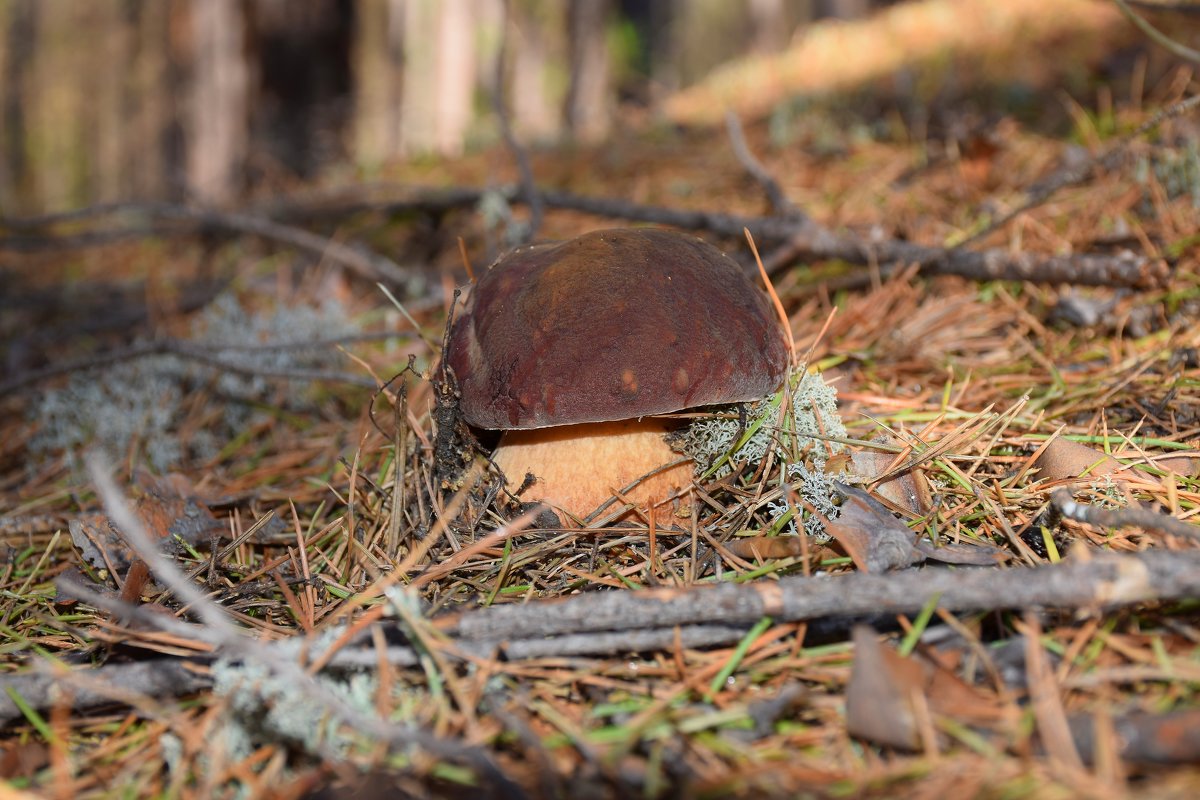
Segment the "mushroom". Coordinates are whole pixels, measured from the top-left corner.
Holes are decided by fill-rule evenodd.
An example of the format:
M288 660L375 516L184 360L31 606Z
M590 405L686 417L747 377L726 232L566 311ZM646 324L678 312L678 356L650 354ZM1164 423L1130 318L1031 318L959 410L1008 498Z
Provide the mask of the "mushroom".
M658 469L680 459L663 438L677 423L653 416L692 408L760 399L780 386L790 361L784 333L764 294L737 263L698 237L656 229L614 229L592 232L568 241L523 246L501 258L475 283L449 335L445 360L458 382L462 417L474 428L504 431L492 458L523 501L540 501L581 518L646 473L659 470L623 497L643 507L654 507L657 520L668 521L672 508L664 502L692 481L691 463Z

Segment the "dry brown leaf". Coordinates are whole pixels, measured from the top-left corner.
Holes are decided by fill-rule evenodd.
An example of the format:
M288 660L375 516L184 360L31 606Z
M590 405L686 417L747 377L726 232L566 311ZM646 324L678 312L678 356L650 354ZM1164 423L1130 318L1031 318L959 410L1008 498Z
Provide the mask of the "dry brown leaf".
M195 545L222 531L224 526L215 518L184 476L173 474L159 478L140 472L136 479L143 492L134 509L151 537L162 540L177 538L190 545ZM94 567L124 573L136 559L121 534L103 514L89 514L69 520L68 527L73 542L85 560Z
M1085 474L1092 477L1111 473L1123 467L1119 461L1096 449L1081 443L1058 437L1048 445L1035 463L1040 470L1041 477L1057 480L1076 478Z
M853 736L881 744L908 750L919 749L920 736L911 698L914 692L922 691L924 676L920 665L901 656L880 643L874 631L862 625L853 630L854 658L850 681L846 691L846 730Z
M49 764L49 748L43 743L36 740L23 741L25 742L9 741L0 747L0 778L7 780L18 778L31 778L39 771Z
M1057 438L1048 444L1035 463L1040 470L1041 477L1059 481L1083 477L1088 478L1116 473L1126 468L1119 460L1091 446L1063 438ZM1155 468L1191 477L1200 472L1200 458L1185 456L1174 456L1153 460Z
M881 744L912 750L921 747L920 718L914 702L923 700L923 706L930 712L969 725L992 726L1010 721L1010 711L999 699L991 697L966 683L953 673L924 658L903 656L880 642L875 632L866 626L859 626L852 631L855 653L850 682L847 688L847 729L852 735Z
M838 483L836 488L845 497L838 519L826 525L827 530L849 555L859 570L866 572L881 572L892 569L910 566L923 560L924 556L915 549L915 534L865 491Z
M873 487L876 493L899 508L918 516L924 514L930 506L929 490L922 472L912 469L901 473L879 483ZM870 481L886 474L893 465L895 454L870 448L863 448L853 453L852 460L854 472ZM896 442L891 438L885 438L880 441Z
M725 547L731 553L739 558L752 561L802 556L805 547L798 536L763 536L759 535L732 540L726 543Z

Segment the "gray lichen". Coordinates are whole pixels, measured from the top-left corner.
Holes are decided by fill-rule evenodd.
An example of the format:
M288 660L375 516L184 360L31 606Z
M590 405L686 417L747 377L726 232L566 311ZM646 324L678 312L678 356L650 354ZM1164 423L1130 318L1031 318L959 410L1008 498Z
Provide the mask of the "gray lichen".
M356 735L303 692L295 681L287 680L259 664L219 661L213 667L214 693L229 700L228 714L219 730L226 752L234 759L245 758L265 743L277 743L317 756L332 753L344 756L359 739ZM359 714L371 716L376 714L374 706L378 684L373 673L362 671L336 678L321 674L315 678L325 691Z
M698 420L675 436L675 447L694 459L698 476L720 477L729 473L733 463L748 464L751 472L772 453L778 470L786 470L786 482L804 500L830 519L836 517L833 479L824 471L829 457L842 451L845 447L832 439L845 438L847 434L837 410L836 390L825 382L819 373L803 371L789 375L790 397L789 414L782 416L783 390L755 404L723 409L719 415ZM792 509L786 491L781 499L767 504L772 520L779 520ZM814 516L796 508L796 516L803 518L806 533L823 536L823 524ZM786 526L791 533L796 531L794 518Z
M262 414L262 404L297 410L305 406L305 395L277 379L268 379L262 375L322 367L329 350L308 343L354 333L358 329L338 303L330 302L318 308L281 306L266 314L248 314L233 295L218 297L194 323L191 341L208 346L213 357L261 374L244 374L168 355L153 355L71 375L63 386L45 392L40 401L30 406L30 417L37 430L29 445L34 454L63 453L75 467L82 449L92 445L122 457L134 449L138 458L160 473L190 459L212 457L226 442ZM188 411L188 399L197 391L205 391L220 401L220 415L214 423L180 436Z

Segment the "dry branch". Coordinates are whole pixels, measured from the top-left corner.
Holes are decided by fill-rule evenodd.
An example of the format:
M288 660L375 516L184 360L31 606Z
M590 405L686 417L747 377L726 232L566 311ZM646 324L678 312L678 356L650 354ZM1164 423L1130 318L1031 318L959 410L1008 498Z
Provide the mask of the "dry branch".
M1045 203L1062 189L1083 184L1102 170L1114 169L1124 157L1133 143L1165 121L1188 113L1200 105L1200 95L1195 95L1161 110L1113 146L1101 157L1089 158L1081 165L1057 172L1029 188L1027 200L1008 212L997 217L957 245L955 249L960 249L985 238L1017 217Z
M1076 502L1068 489L1058 489L1052 496L1052 502L1055 509L1066 519L1099 527L1114 529L1129 527L1138 527L1169 535L1196 540L1200 538L1200 527L1173 517L1150 510L1137 508L1107 509Z
M806 220L806 215L786 195L777 181L750 150L745 138L743 127L737 115L731 110L726 113L726 127L732 150L745 171L761 186L775 215L795 221Z
M156 578L171 590L180 601L186 603L205 624L195 628L224 658L255 662L279 678L292 684L310 702L341 722L398 747L418 746L435 756L468 764L485 780L493 782L500 797L524 797L519 789L481 748L448 739L412 726L395 724L380 716L361 713L319 683L292 658L285 656L281 648L273 648L244 634L227 617L224 609L207 598L203 592L183 574L175 563L160 552L110 476L107 464L98 455L88 458L89 472L107 513L128 544L148 565ZM181 624L171 616L165 621L172 625Z
M1102 286L1151 288L1163 285L1169 275L1166 262L1127 252L1115 255L1101 254L1043 255L994 249L976 251L921 245L895 239L868 240L853 234L835 232L809 219L795 219L784 216L749 216L705 210L679 209L632 202L618 198L591 197L563 191L547 190L533 193L545 207L580 212L604 218L666 225L739 238L747 228L757 241L784 242L785 246L771 260L775 270L801 257L816 260L839 260L856 264L916 264L925 274L952 274L979 281L1006 280ZM341 218L358 213L400 214L419 210L434 213L476 206L488 192L497 192L513 205L530 202L523 187L506 186L495 189L454 188L446 190L410 190L405 197L377 200L350 199L337 202L324 201L316 205L282 202L252 213L236 214L193 210L174 206L130 206L126 209L192 223L177 232L190 234L205 226L264 237L330 258L370 279L399 283L407 274L388 259L267 218L267 214L287 219ZM71 239L47 236L39 241L46 246L71 243ZM34 239L0 240L0 247L13 247L16 240L28 247ZM57 216L30 222L57 221ZM167 234L171 230L154 230L154 234Z
M0 691L0 726L18 719L23 715L10 694L15 693L27 704L37 710L50 709L57 703L68 700L74 710L88 710L119 702L127 702L130 694L159 698L185 695L210 687L212 681L205 673L189 668L189 661L181 659L157 659L141 663L113 664L82 671L94 680L84 682L65 679L61 673L45 671L3 676L0 681L5 691Z
M1200 552L1147 552L1130 555L1096 554L1090 560L1072 559L1056 565L1008 569L923 569L883 575L856 574L837 577L791 577L768 582L583 595L556 602L497 607L466 613L439 622L446 633L460 640L507 638L513 640L602 631L629 631L695 624L750 626L765 616L780 621L797 621L836 616L916 612L936 596L940 608L955 612L1034 607L1080 608L1103 607L1200 596Z
M855 235L837 233L810 220L775 216L749 216L704 210L680 209L637 203L618 198L592 197L548 189L539 195L546 207L574 211L604 218L665 225L740 238L745 228L759 241L786 242L786 252L772 260L776 269L802 256L816 260L840 260L856 264L917 264L925 274L953 274L975 280L1014 280L1050 283L1147 288L1163 285L1169 274L1165 262L1130 253L1046 256L995 249L976 251L919 245L896 239L868 240ZM353 199L347 205L328 205L322 208L279 208L284 215L323 216L372 211L388 214L422 208L441 211L453 206L467 207L479 202L485 190L457 189L430 192L427 207L419 190L395 201L367 202ZM512 203L524 203L523 193L513 186L498 190Z
M375 381L360 375L332 370L292 369L275 370L223 356L232 353L292 349L313 349L336 344L339 340L324 342L283 343L253 347L198 343L193 341L165 337L151 341L132 344L15 375L0 382L0 398L11 392L60 376L83 372L156 355L171 355L227 372L252 376L302 381L340 383L374 389L378 387ZM388 333L385 338L398 338L407 334Z
M591 593L567 599L481 609L433 620L450 637L448 654L489 659L500 653L508 660L616 654L731 645L764 616L780 622L915 613L936 597L939 608L954 612L1040 607L1091 610L1157 601L1200 597L1200 552L1151 551L1127 555L1104 553L1043 567L1003 569L985 568L950 569L930 568L878 575L860 574L832 577L794 577L781 580L676 589ZM114 613L124 613L143 622L170 628L177 635L192 635L281 669L296 669L296 658L310 646L302 637L264 645L148 613L114 600L93 595L86 601ZM15 687L34 707L47 708L54 697L42 676L3 676L0 685ZM360 668L376 666L380 655L371 647L349 646L335 653L327 662L333 668ZM174 694L203 688L206 678L191 671L188 681L140 686L144 693ZM412 646L392 645L386 649L386 661L403 667L417 664L420 656ZM120 684L128 679L123 668L104 667L91 672L98 678ZM77 696L75 707L86 708L110 700L110 694ZM0 702L0 723L15 718L16 710ZM207 600L198 607L216 610Z
M132 236L208 232L239 233L273 241L342 265L366 280L403 286L410 274L392 260L358 245L342 243L297 227L252 214L227 212L160 203L129 203L94 207L73 212L22 219L0 219L0 226L24 231L24 236L0 238L0 249L27 250L71 246L89 246ZM59 224L82 222L114 215L144 216L149 222L125 227L116 226L60 236L50 229Z

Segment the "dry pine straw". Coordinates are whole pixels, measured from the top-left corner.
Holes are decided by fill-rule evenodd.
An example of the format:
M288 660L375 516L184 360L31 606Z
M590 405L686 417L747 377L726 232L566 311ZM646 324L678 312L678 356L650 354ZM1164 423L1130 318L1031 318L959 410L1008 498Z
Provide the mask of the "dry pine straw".
M851 436L870 438L882 423L896 432L935 482L937 505L919 528L943 541L981 539L1008 549L1019 563L1046 563L1057 556L1012 536L1036 516L1054 486L1031 469L1032 454L1052 435L1075 437L1134 465L1162 452L1195 448L1200 421L1200 328L1170 320L1170 312L1198 301L1195 254L1180 259L1169 291L1120 297L1099 325L1083 330L1046 322L1056 292L1031 286L976 286L953 279L923 280L907 274L833 298L807 286L802 269L776 277L802 351L813 340L835 298L839 309L814 355L836 379ZM380 665L381 684L407 690L408 701L380 692L381 709L401 702L412 719L437 734L493 746L499 766L528 789L585 780L652 793L686 777L694 792L788 792L802 786L886 794L897 787L968 796L989 789L1117 793L1135 771L1111 752L1091 767L1034 755L1031 718L1012 690L991 693L1027 724L988 742L955 727L923 753L904 755L856 743L847 736L842 711L853 651L844 640L815 644L804 625L768 625L738 647L669 650L614 658L477 661L467 670L443 653L422 670ZM269 544L241 544L208 584L235 621L269 638L315 630L365 613L349 599L395 566L386 543L398 536L401 567L434 611L464 603L520 602L593 590L686 585L721 574L726 580L848 568L840 555L815 546L811 555L751 564L722 547L732 534L761 529L771 486L752 477L705 487L694 532L632 531L569 530L494 536L500 520L470 495L438 492L429 459L428 387L410 378L405 441L414 454L404 465L405 515L395 527L384 496L397 488L391 441L365 419L312 420L300 427L279 416L217 461L188 474L199 495L233 499L226 514L235 535L271 509L284 524ZM211 748L224 703L208 695L181 705L140 698L134 710L82 716L61 708L48 714L41 734L26 724L7 732L8 752L33 756L40 786L63 797L104 793L109 786L137 786L139 794L170 790L176 778L161 769L166 731L178 738L182 762L206 776L182 792L195 797L233 780L257 791L289 786L281 746L267 743L238 763ZM53 602L52 578L79 564L58 516L36 523L29 514L69 514L74 508L61 465L24 463L20 400L3 400L4 506L27 521L4 532L15 551L0 573L5 667L15 670L34 650L68 657L101 643L176 655L205 650L195 642ZM1185 613L1163 628L1152 613L1044 617L1041 641L1054 654L1052 699L1066 709L1169 709L1188 702L1196 645L1195 619ZM1044 147L1015 133L986 182L974 187L949 167L879 205L846 189L839 215L861 222L887 208L936 239L948 231L928 229L938 211L1004 193L1004 175L1036 175ZM1114 201L1130 208L1127 176L1110 175L1014 222L1002 235L1035 252L1084 245ZM1081 489L1081 499L1099 502L1151 502L1189 519L1200 501L1196 482L1147 467ZM1195 212L1151 190L1155 217L1139 220L1138 238L1170 243L1184 236ZM1133 550L1165 544L1138 529L1107 532L1068 524L1055 544ZM973 644L1025 630L1023 622L978 615L950 621ZM907 153L875 144L859 155L860 173L895 175L911 162ZM430 780L461 776L420 756L408 765ZM965 654L931 649L963 673L982 668ZM390 363L378 349L355 352L386 377ZM583 223L563 214L547 221L557 235ZM828 169L832 193L861 181ZM350 757L356 763L381 765L382 752L366 750ZM792 699L772 716L760 705L782 695ZM269 579L274 566L303 583ZM380 400L378 416L390 431L388 402ZM1146 332L1135 336L1129 323L1142 315ZM437 317L418 317L436 339ZM979 412L989 407L997 417L984 427ZM348 529L357 531L361 545L348 545ZM1186 783L1185 772L1159 779Z

